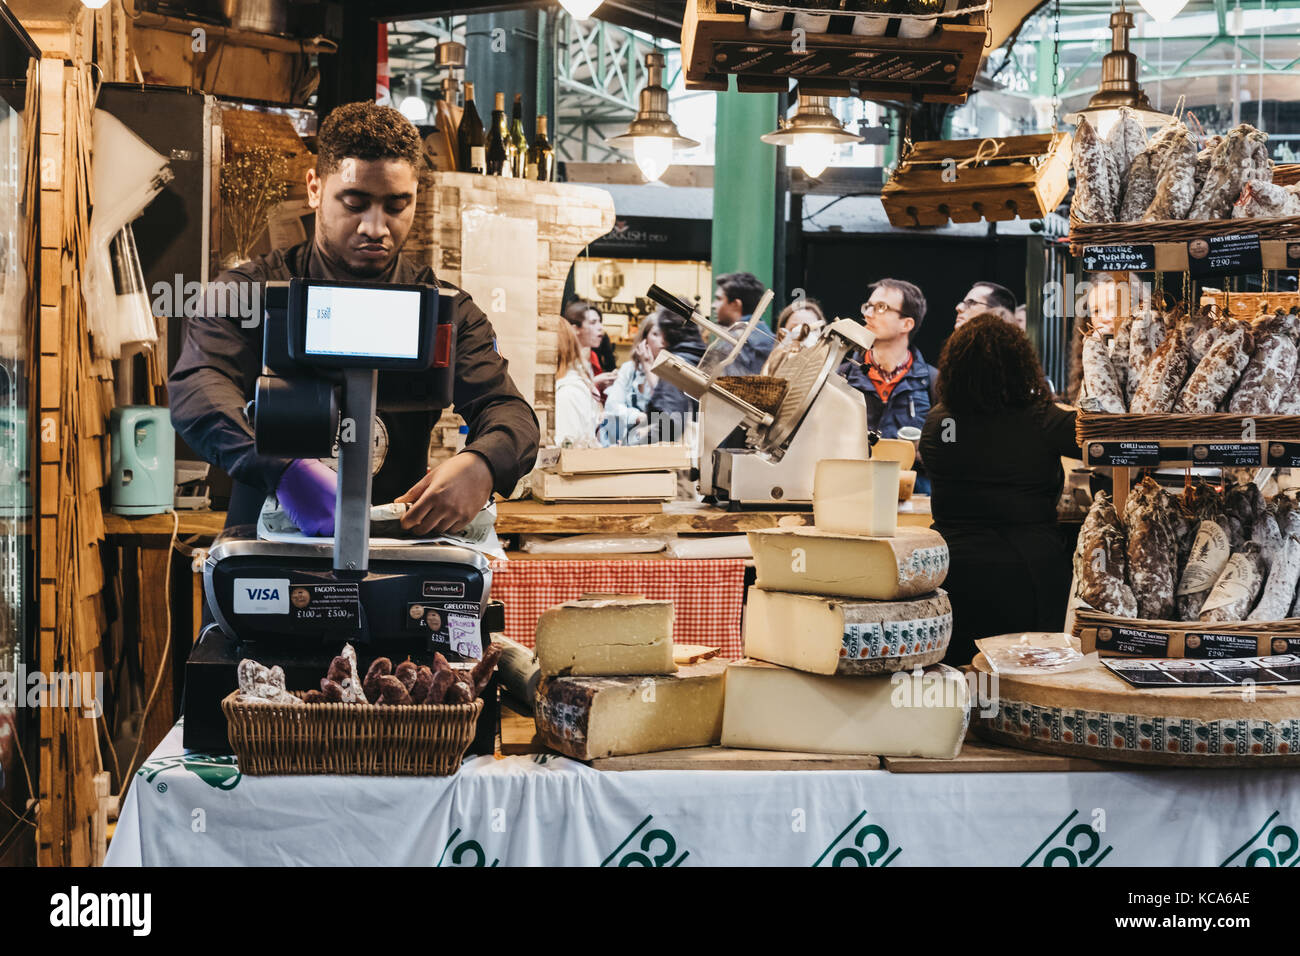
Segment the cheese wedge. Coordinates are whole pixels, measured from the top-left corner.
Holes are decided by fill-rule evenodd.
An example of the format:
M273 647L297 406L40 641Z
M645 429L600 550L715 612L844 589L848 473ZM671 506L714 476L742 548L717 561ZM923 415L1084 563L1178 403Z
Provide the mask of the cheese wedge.
M567 675L579 676L672 674L675 669L672 634L673 604L669 601L655 601L629 597L613 597L608 599L571 601L548 609L539 618L535 633L535 647L542 676Z
M920 596L941 586L948 570L948 548L941 535L928 528L901 527L893 537L868 537L800 527L748 531L757 571L756 586L770 590L885 601Z
M726 661L704 661L665 676L583 677L547 677L540 682L535 703L535 724L542 741L550 748L579 760L717 744L721 730Z
M817 462L817 470L813 477L813 524L823 531L833 531L845 534L866 534L890 538L898 528L898 462L875 458L870 461L856 461L840 458L827 458Z
M901 673L888 676L840 677L815 675L750 659L728 665L721 745L728 747L822 753L847 753L951 759L959 753L970 713L968 687L960 671L940 664L917 674Z
M812 673L850 675L878 674L921 667L941 661L951 640L953 618L948 596L941 590L920 598L896 602L868 602L773 591L749 588L745 617L744 645L746 656Z

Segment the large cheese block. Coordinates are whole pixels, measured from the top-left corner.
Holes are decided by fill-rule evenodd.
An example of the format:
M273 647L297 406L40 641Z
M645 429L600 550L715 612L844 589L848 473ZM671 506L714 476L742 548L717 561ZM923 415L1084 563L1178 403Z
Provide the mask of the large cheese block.
M879 459L868 460L824 459L816 463L813 498L814 526L823 531L886 537L893 536L897 528L897 506L899 498L900 472L899 462Z
M961 673L941 663L916 674L903 673L866 677L822 676L748 659L728 665L725 708L721 739L723 746L754 749L928 757L950 759L958 754L968 723L968 688Z
M815 528L798 527L759 530L748 532L757 570L756 586L771 590L886 601L919 596L935 590L946 577L949 560L948 547L939 533L927 528L900 527L893 537L871 537L829 532Z
M592 677L545 677L538 687L534 715L538 733L546 746L579 760L717 744L721 732L725 661L706 661L680 668L675 674L662 676Z
M766 590L755 587L749 589L745 620L744 644L746 656L816 674L867 675L911 669L942 661L952 634L952 610L946 593L940 590L920 598L901 601L861 601Z
M611 597L606 599L572 601L547 609L538 620L535 633L535 647L542 675L550 676L563 674L577 676L670 674L675 670L672 635L673 603L668 601L655 601L632 597Z
M1130 685L1096 661L1079 670L1048 676L999 675L994 685L987 660L980 653L972 665L988 691L979 694L989 702L986 709L977 710L975 729L982 737L1011 746L1050 753L1132 763L1213 767L1300 766L1300 687L1293 685L1241 688L1190 686L1143 689Z

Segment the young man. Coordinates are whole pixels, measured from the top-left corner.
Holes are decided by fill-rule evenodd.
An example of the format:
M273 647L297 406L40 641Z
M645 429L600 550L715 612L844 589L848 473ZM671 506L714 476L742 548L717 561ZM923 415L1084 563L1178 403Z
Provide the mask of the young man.
M172 419L178 433L204 458L226 470L235 479L227 525L254 523L265 497L273 493L304 534L332 535L337 475L317 459L292 460L259 455L244 407L251 398L262 367L261 282L300 277L404 283L437 283L432 270L400 255L413 224L422 145L417 129L396 110L362 101L338 107L321 123L317 164L306 176L309 204L316 212L314 238L287 250L259 257L220 276L213 285L229 290L237 283L254 284L257 294L242 300L256 302L256 316L223 315L211 299L205 315L188 320L182 352L168 382ZM403 501L412 503L401 525L418 534L459 531L482 509L494 490L507 494L534 463L539 441L537 417L511 381L506 362L495 349L495 332L485 315L464 292L458 292L451 304L456 328L454 406L470 428L464 450L430 470L427 455L430 432L440 413L421 397L423 373L379 373L378 432L387 437L387 451L374 478L374 502Z
M1016 308L1016 300L1010 290L999 284L991 282L977 282L970 290L965 297L956 307L956 318L955 327L960 327L969 319L984 312L993 311L1003 314L1006 320L1015 324Z
M746 271L721 275L716 281L716 290L713 302L713 311L718 324L726 327L748 323L766 289L756 276ZM775 339L765 324L755 331L732 364L729 373L738 375L758 374L775 344Z
M931 391L937 374L910 343L926 314L926 299L918 287L906 281L886 277L872 286L869 298L862 308L866 326L875 336L874 346L864 355L853 355L842 364L839 371L851 385L863 393L867 406L869 427L879 431L883 437L894 438L903 426L922 427L931 405Z

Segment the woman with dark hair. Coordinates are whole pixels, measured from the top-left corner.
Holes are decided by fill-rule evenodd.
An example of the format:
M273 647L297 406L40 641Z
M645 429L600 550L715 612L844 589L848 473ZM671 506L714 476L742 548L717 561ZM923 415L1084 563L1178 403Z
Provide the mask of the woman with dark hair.
M983 313L962 324L947 340L938 363L939 402L929 411L919 448L931 479L933 526L948 542L951 564L945 585L953 608L954 632L946 662L965 665L975 654L975 639L1023 631L1059 631L1063 626L1071 572L1070 555L1056 527L1056 511L1064 480L1061 458L1081 456L1075 436L1075 410L1055 404L1036 355L1025 333L996 314Z
M697 401L660 377L653 390L647 404L647 413L651 426L651 441L681 441L685 433L685 423L697 408ZM691 365L698 365L707 348L696 323L661 307L655 314L655 321L663 340L663 349Z

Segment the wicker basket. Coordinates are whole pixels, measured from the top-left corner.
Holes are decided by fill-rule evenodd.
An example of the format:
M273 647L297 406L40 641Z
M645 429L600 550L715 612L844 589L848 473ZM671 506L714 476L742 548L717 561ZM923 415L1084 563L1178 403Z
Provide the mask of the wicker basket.
M766 413L774 414L779 407L788 386L788 380L777 376L720 376L715 380L718 385L735 396Z
M1300 441L1300 415L1247 415L1235 413L1187 414L1116 414L1079 412L1076 421L1076 437L1081 446L1089 441L1218 441L1233 442L1273 440ZM1253 438L1243 437L1253 432ZM1249 428L1242 424L1249 421Z
M1186 636L1195 634L1233 635L1244 639L1252 638L1256 641L1254 649L1243 649L1237 656L1262 656L1300 651L1300 619L1293 618L1277 621L1207 622L1183 622L1121 617L1081 606L1074 613L1072 632L1080 641L1085 654L1095 650L1105 657L1144 656L1178 657L1191 656L1186 651ZM1120 628L1164 636L1169 640L1163 653L1128 654L1108 647L1111 642L1101 631ZM1274 640L1286 642L1280 646L1274 646Z
M1177 243L1214 236L1258 234L1261 241L1272 240L1289 240L1300 238L1300 216L1272 218L1250 218L1203 220L1174 220L1147 222L1107 223L1090 223L1071 218L1068 240L1072 248L1077 249L1085 246L1122 245L1154 243Z
M221 701L228 724L229 740L243 773L254 775L292 774L391 775L447 776L456 772L475 734L477 719L484 705L482 699L463 704L389 706L366 704L321 703L298 706L240 702L235 691Z

